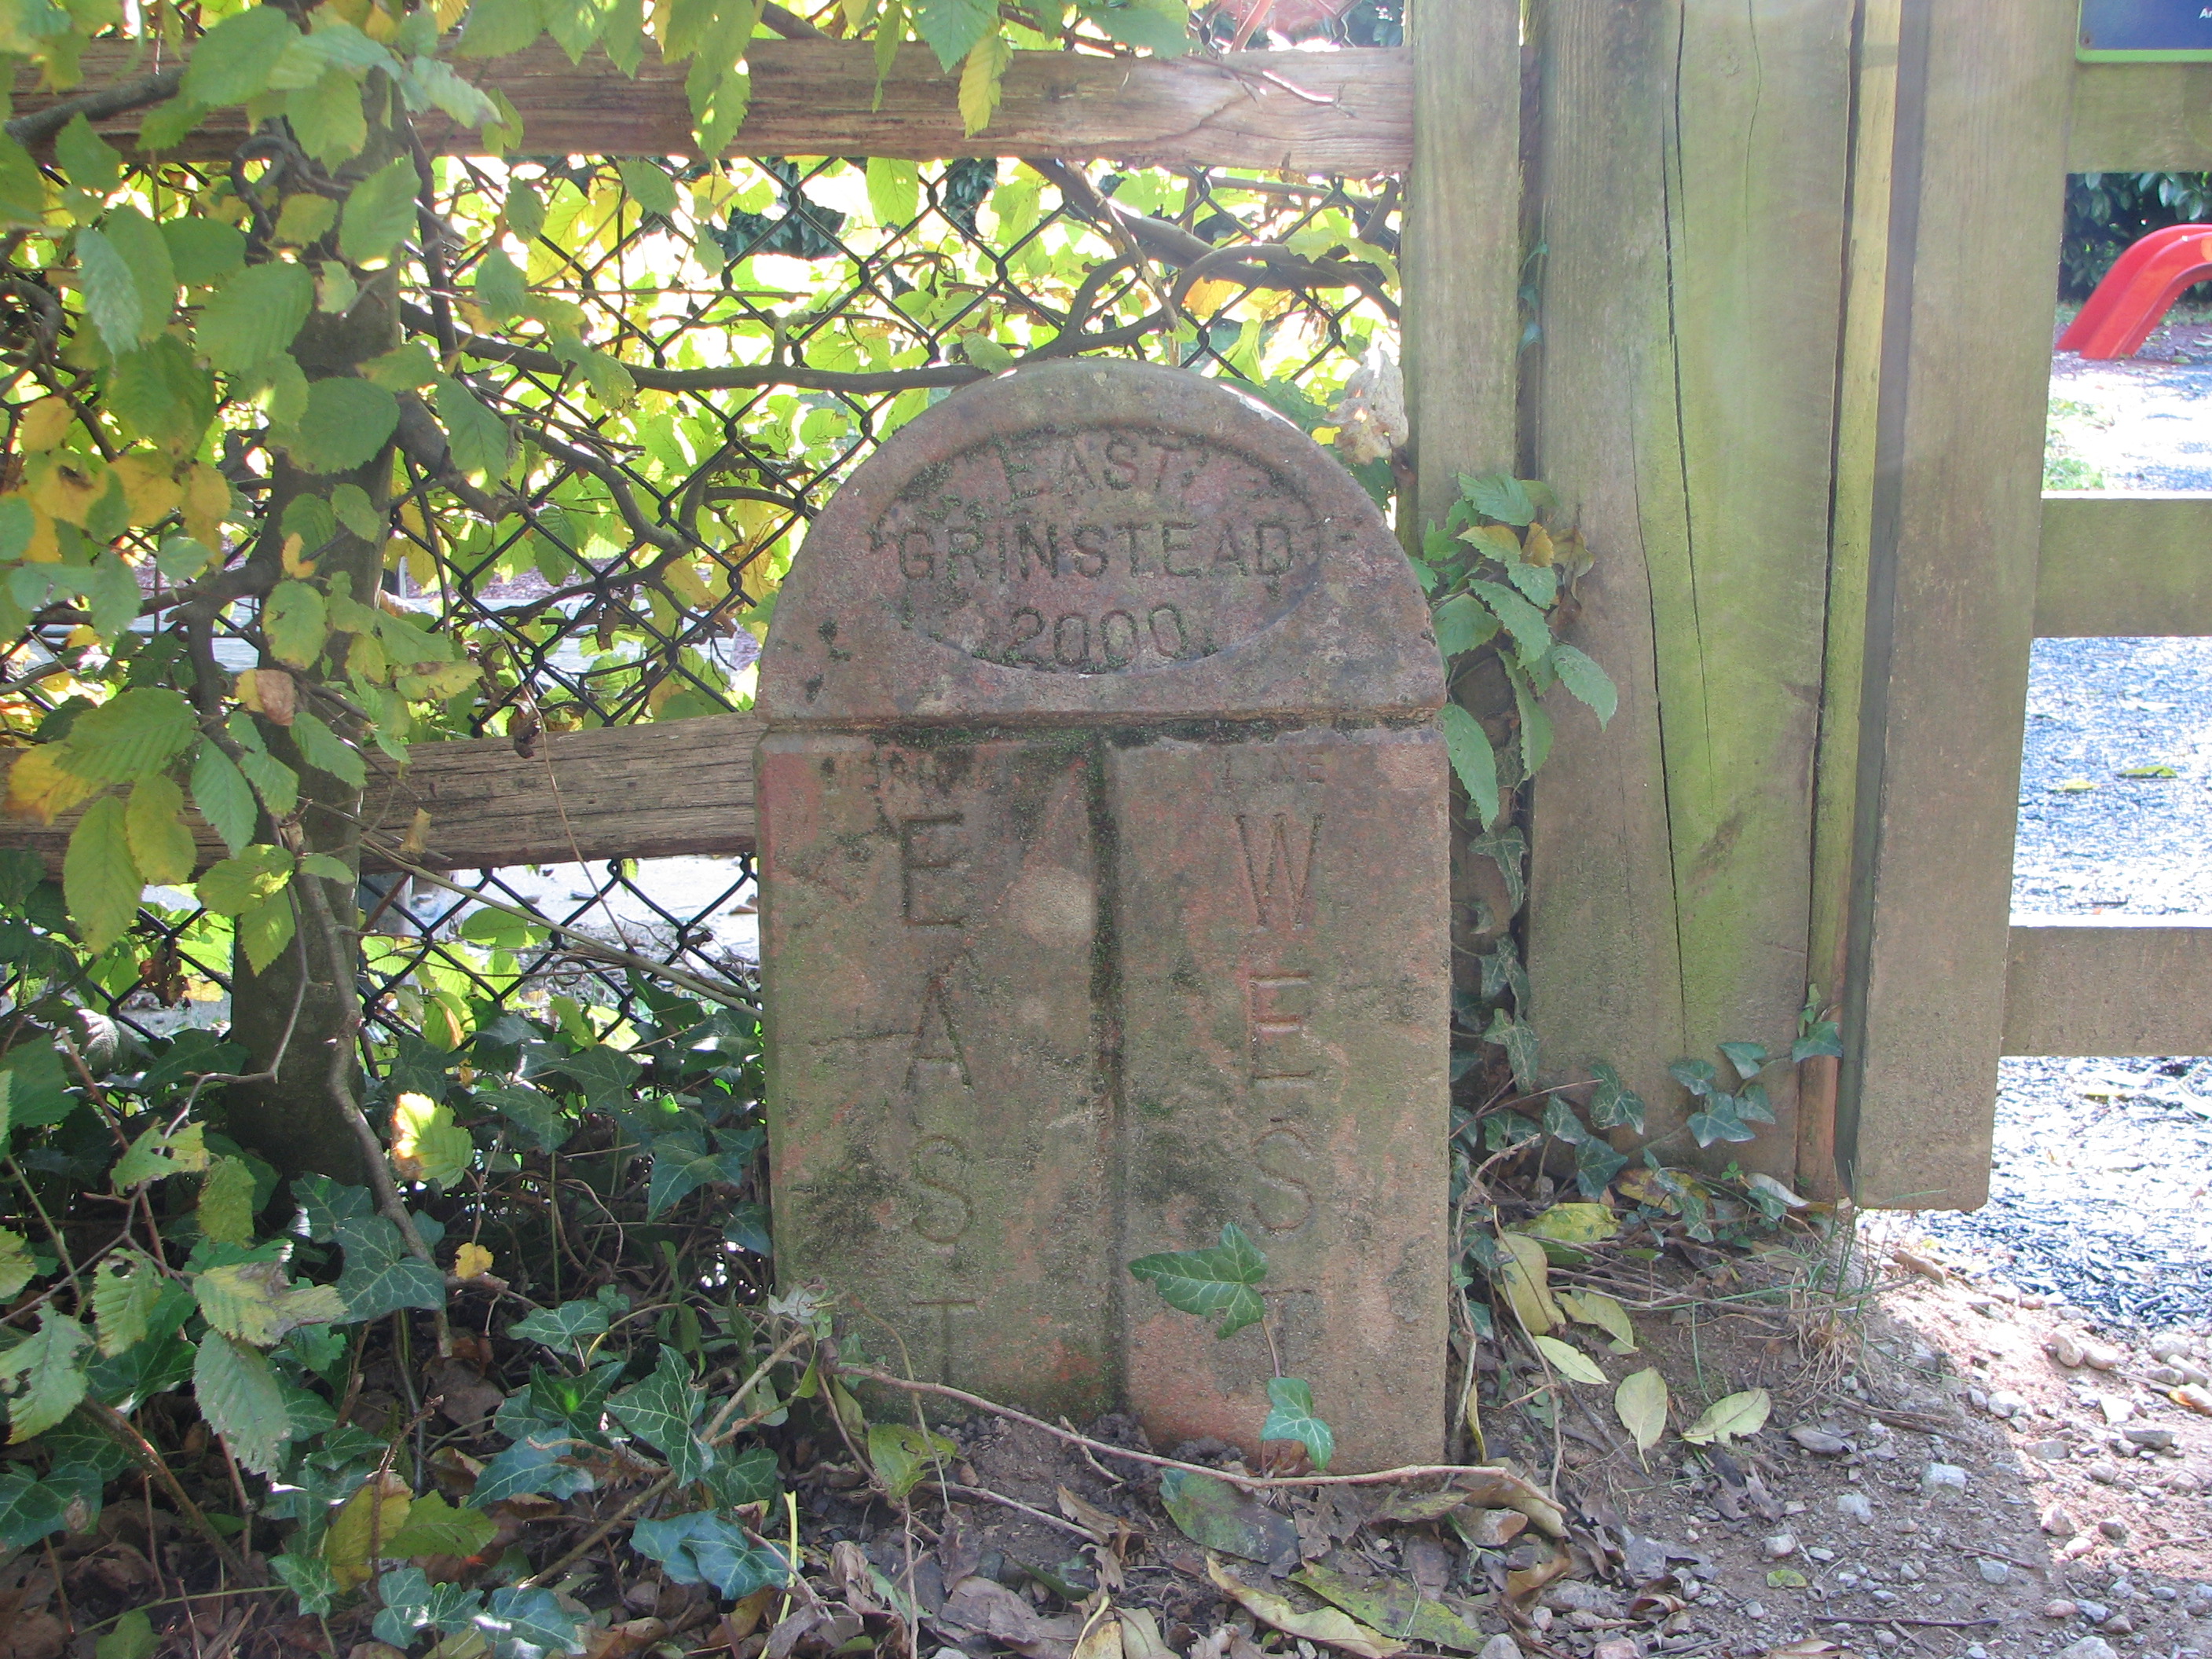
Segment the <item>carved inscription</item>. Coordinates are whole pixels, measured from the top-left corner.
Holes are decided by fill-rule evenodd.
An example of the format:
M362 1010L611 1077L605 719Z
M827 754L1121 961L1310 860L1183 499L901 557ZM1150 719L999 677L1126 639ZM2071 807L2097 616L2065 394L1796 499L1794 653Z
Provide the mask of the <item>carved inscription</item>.
M1311 585L1323 554L1339 536L1287 477L1226 446L1156 428L1107 426L1071 430L1046 428L994 438L918 473L868 532L869 556L884 562L900 619L928 637L981 659L1047 673L1127 673L1193 660L1246 641L1287 613Z
M1279 811L1235 815L1236 830L1253 917L1242 971L1245 1003L1249 1082L1267 1118L1251 1143L1252 1164L1261 1179L1251 1199L1252 1218L1268 1233L1285 1234L1303 1229L1314 1213L1312 1173L1319 1167L1303 1127L1312 1109L1314 1089L1322 1069L1309 1031L1320 990L1302 948L1313 914L1314 879L1322 840L1320 815Z
M949 1248L957 1244L972 1226L976 1209L968 1194L969 1150L957 1136L944 1133L931 1121L930 1102L939 1089L972 1094L972 1079L952 1009L949 971L940 971L926 981L903 1085L907 1109L918 1133L908 1172L915 1190L910 1226L931 1244ZM965 945L958 931L966 921L964 813L951 811L905 817L898 823L901 914L906 927L939 931L956 951ZM951 1308L945 1304L946 1351L949 1355Z

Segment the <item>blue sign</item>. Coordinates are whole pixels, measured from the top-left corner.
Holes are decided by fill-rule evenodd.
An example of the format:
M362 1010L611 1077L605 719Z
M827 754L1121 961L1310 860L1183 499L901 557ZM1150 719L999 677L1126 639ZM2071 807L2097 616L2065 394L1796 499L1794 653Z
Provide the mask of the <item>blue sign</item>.
M2212 4L2206 0L2081 0L2076 57L2086 61L2212 61Z

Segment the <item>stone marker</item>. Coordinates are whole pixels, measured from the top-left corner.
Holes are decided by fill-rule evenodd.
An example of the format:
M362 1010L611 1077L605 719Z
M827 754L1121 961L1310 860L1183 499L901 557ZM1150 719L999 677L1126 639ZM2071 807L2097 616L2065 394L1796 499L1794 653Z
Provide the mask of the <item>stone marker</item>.
M1292 426L1214 381L1143 365L1069 360L976 384L910 423L866 462L816 522L781 594L762 661L758 788L776 1261L786 1285L820 1282L844 1297L866 1349L921 1376L1078 1419L1126 1403L1161 1445L1209 1433L1255 1449L1272 1365L1261 1329L1220 1340L1127 1273L1136 1255L1210 1243L1235 1220L1269 1257L1267 1293L1285 1373L1306 1378L1349 1470L1437 1458L1445 1427L1448 913L1442 672L1422 599L1403 556L1360 487Z

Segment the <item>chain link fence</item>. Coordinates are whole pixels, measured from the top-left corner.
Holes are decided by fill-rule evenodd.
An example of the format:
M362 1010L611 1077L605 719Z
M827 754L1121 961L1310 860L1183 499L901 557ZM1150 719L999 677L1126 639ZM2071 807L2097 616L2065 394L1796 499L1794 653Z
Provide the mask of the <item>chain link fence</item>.
M1006 159L920 165L833 157L691 164L516 155L435 161L405 318L410 333L511 423L519 457L496 502L403 447L389 527L385 599L463 647L479 673L416 738L503 737L558 769L559 732L749 709L753 664L778 583L830 495L888 434L957 386L1032 356L1103 351L1239 380L1326 440L1344 386L1365 359L1395 350L1398 185L1195 170L1121 172ZM575 957L562 932L592 935L696 974L744 980L757 969L750 859L737 855L575 863L458 874L448 887L373 876L362 887L370 1040L387 1046L404 1033L449 1045L511 1005L605 1029L652 992L648 975ZM230 925L175 896L97 967L98 989L118 1021L149 1033L226 1018ZM247 218L238 174L164 164L144 175L149 193L182 192L215 217ZM0 716L25 738L69 715L73 687L64 673L7 692ZM9 678L84 647L67 616L40 617L12 647ZM161 582L159 525L121 538L149 588ZM216 643L224 667L251 667L259 653L241 610ZM250 506L269 481L234 451L225 471ZM1387 496L1387 462L1370 460L1362 478ZM655 810L649 780L640 779L641 820ZM174 648L154 631L141 649Z

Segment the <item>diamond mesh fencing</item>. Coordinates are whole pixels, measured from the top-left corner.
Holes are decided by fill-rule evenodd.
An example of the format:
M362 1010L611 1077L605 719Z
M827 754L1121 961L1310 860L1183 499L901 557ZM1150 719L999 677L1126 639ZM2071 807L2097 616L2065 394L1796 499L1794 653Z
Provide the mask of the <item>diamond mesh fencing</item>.
M383 598L465 649L477 676L418 726L415 738L503 738L558 769L559 732L744 711L776 586L830 495L889 434L959 386L1027 359L1097 351L1238 380L1328 441L1343 388L1366 358L1395 349L1398 185L1192 169L1124 171L1011 160L923 164L844 158L733 160L702 165L522 155L437 161L404 316L409 334L510 424L519 454L497 490L449 455L401 447ZM745 981L757 968L748 856L603 861L458 873L448 886L372 876L362 886L369 1037L386 1048L404 1032L450 1043L512 1005L605 1027L653 992L649 973L577 957L565 940L582 934L700 975ZM220 1022L227 1009L230 924L176 896L100 968L115 1016L145 1031ZM232 173L164 164L147 181L215 215L241 213ZM74 618L42 613L14 647L9 677L71 652ZM8 693L8 724L31 732L73 695L65 673ZM217 659L235 672L259 657L243 608L218 633ZM158 588L160 528L134 532L143 586ZM269 481L234 452L225 471L250 504ZM1354 469L1387 501L1387 462ZM640 820L654 811L650 778L639 779Z

